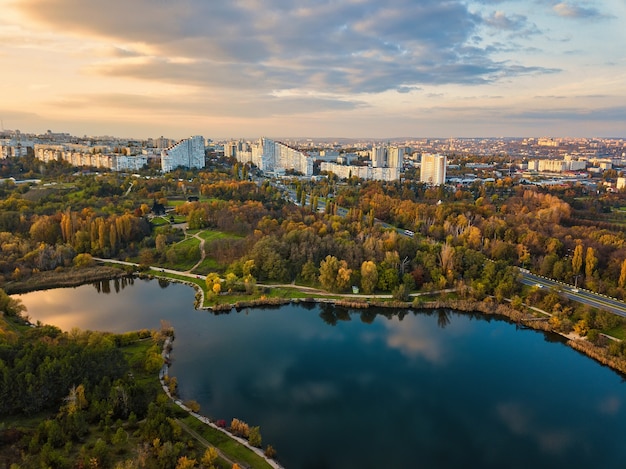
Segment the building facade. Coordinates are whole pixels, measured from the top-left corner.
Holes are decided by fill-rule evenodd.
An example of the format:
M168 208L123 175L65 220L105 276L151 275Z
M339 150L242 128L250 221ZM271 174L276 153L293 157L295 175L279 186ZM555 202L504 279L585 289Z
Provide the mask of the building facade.
M313 158L303 152L290 147L288 145L265 138L261 138L258 142L250 144L246 142L229 142L224 147L224 155L236 158L238 162L245 163L252 163L264 172L268 172L283 173L288 170L296 171L308 177L313 176Z
M109 169L113 171L136 171L148 164L148 156L143 154L139 155L130 155L130 149L125 149L128 154L112 154L108 148L104 147L91 147L83 145L62 145L34 144L34 154L37 159L46 163L52 161L64 161L76 167L89 167Z
M422 182L431 185L440 185L445 184L447 159L445 155L423 154L421 159L420 180Z
M194 136L187 139L182 140L161 152L161 167L163 172L169 172L179 167L183 167L191 169L195 168L197 169L205 167L205 146L204 137L200 136Z

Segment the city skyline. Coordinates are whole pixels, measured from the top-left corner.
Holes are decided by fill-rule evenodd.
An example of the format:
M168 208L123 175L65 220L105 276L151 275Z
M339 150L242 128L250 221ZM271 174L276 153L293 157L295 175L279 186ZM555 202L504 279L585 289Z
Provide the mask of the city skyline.
M622 46L626 42L624 1L480 0L475 1L395 0L381 4L373 0L314 1L244 0L217 5L199 0L172 1L96 2L89 0L0 0L3 77L0 89L0 117L4 127L29 132L60 131L80 135L113 135L144 138L162 135L178 139L199 133L213 138L248 137L345 137L350 138L548 136L577 137L622 137L626 135L626 55Z

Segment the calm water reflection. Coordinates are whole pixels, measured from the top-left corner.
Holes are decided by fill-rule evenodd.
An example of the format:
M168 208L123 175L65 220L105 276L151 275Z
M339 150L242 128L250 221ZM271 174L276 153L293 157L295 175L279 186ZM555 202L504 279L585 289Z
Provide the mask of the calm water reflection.
M624 467L626 447L619 442L626 431L625 389L621 377L563 345L560 340L533 331L519 330L506 322L453 313L377 315L371 310L350 312L325 306L287 306L276 309L254 309L217 316L193 309L193 291L187 286L135 280L133 285L97 289L92 286L33 293L21 296L31 318L62 327L120 331L142 328L158 328L161 319L167 319L177 329L172 374L177 377L182 398L198 400L204 414L229 420L234 416L260 427L265 442L277 447L282 462L289 468L474 467Z

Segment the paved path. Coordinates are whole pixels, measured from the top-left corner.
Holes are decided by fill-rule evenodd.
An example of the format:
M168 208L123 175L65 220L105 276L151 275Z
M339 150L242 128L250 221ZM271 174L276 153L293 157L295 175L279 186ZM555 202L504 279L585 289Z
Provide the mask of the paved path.
M292 288L300 291L322 296L339 297L346 299L368 299L372 298L381 299L388 299L392 298L392 294L348 294L334 293L312 287L298 285L291 283L289 284L256 284L260 287L271 288ZM148 267L155 272L162 272L197 279L205 277L188 271L180 271L152 266ZM93 257L94 260L100 262L106 262L130 266L138 267L140 264L113 259L101 258ZM447 293L457 291L453 288L440 290L429 292L424 292L412 293L408 296L415 297L436 294Z

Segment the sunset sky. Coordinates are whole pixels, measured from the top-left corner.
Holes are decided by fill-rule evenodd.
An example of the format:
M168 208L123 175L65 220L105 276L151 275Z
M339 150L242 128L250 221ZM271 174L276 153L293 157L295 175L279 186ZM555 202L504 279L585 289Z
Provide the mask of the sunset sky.
M626 136L626 0L475 0L106 0L0 0L0 118L5 129L19 129L23 132L67 132L77 135L109 135L140 138L164 136L178 139L197 133L213 139L233 137L355 137L359 138L545 136Z

